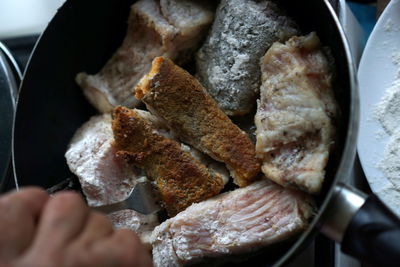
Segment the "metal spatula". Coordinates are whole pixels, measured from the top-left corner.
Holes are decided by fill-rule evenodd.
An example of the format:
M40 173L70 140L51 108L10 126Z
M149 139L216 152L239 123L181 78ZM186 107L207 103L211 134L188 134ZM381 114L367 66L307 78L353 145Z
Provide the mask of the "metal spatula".
M92 207L92 209L99 211L106 214L125 209L131 209L143 214L151 214L157 212L161 210L158 199L150 182L138 182L131 192L126 200L116 203L102 206ZM82 189L80 187L79 181L77 177L71 176L60 183L52 187L47 189L48 194L54 194L60 191L70 190L77 191L82 193Z
M91 208L97 211L107 214L117 211L125 209L129 209L134 210L145 215L150 214L157 212L161 210L161 206L158 204L156 196L154 194L152 186L150 182L140 182L134 187L130 193L128 198L126 200L116 203L108 205L93 207Z

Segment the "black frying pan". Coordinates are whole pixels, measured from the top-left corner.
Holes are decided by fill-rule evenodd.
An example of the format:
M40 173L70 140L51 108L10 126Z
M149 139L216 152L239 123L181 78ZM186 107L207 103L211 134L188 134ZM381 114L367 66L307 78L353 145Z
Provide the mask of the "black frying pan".
M20 186L37 185L47 188L61 181L71 175L65 162L64 155L68 144L76 129L96 113L84 97L80 89L74 81L75 75L81 71L96 73L104 64L121 43L126 31L126 23L130 6L134 1L125 0L113 1L108 0L86 1L69 0L59 10L41 37L34 51L24 76L18 101L13 140L13 161L15 169L15 176ZM260 263L265 266L284 264L304 248L319 230L335 240L342 243L343 250L366 261L377 264L394 265L400 262L400 247L397 243L400 238L400 224L398 219L373 196L365 200L365 197L344 185L354 162L357 130L358 126L358 94L355 79L355 72L347 43L337 18L327 0L316 0L300 1L280 0L281 3L292 17L299 23L303 32L316 31L323 43L331 48L336 65L336 77L335 92L342 114L338 122L338 142L328 164L326 179L321 194L317 198L318 212L307 230L297 239L274 247L273 252L266 250L250 259L247 264Z

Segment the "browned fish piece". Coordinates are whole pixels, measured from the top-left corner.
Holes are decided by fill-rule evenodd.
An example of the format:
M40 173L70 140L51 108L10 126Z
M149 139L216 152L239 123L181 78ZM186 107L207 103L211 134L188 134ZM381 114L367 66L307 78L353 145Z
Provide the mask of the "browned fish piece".
M182 141L195 147L218 161L224 162L229 170L236 184L240 186L245 186L254 180L260 169L260 164L256 158L254 145L250 140L247 135L238 128L218 106L216 102L210 97L203 86L192 76L187 72L174 64L171 60L162 57L158 57L154 59L150 73L143 77L136 89L136 97L143 101L151 112L165 120L170 127L179 137Z
M332 66L327 57L323 52L319 39L314 32L306 36L293 37L284 44L276 43L272 46L261 60L262 81L261 92L261 97L255 119L257 137L256 148L258 156L263 159L262 170L267 177L284 186L290 186L299 188L310 193L319 193L325 174L324 170L327 163L331 147L334 142L335 132L334 119L337 115L338 111L332 88Z
M132 92L139 79L150 69L151 61L157 56L163 55L175 60L181 65L189 59L199 46L206 33L213 18L213 13L206 3L192 0L185 1L179 0L141 0L132 5L128 23L128 28L126 36L121 46L100 71L94 75L89 75L85 73L79 73L76 78L77 83L82 87L85 95L91 103L101 112L111 112L114 107L120 105L131 107L135 107L141 102L132 97Z
M138 112L122 107L117 107L114 111L112 125L117 152L117 156L121 157L138 167L143 168L149 178L154 180L164 205L169 215L173 216L193 203L202 201L219 193L224 184L221 176L211 172L188 152L183 150L180 145L175 141L165 137L156 130L148 120L142 118Z
M239 254L254 251L268 245L293 237L308 227L308 219L313 215L313 206L311 197L302 192L285 188L265 179L254 183L246 187L216 196L203 202L194 204L174 217L165 221L154 229L150 240L153 246L153 262L156 267L167 266L182 266L196 263L205 258L230 257L234 254Z
M65 154L65 157L69 168L78 178L81 185L82 191L85 196L89 206L98 206L115 203L126 199L131 191L138 182L146 179L139 170L135 170L122 159L116 157L116 150L113 144L112 120L110 114L104 114L92 117L77 130L73 137ZM112 213L109 217L116 228L128 228L136 232L140 237L143 243L148 244L148 237L155 226L159 224L158 219L156 214L144 215L132 210L123 210Z

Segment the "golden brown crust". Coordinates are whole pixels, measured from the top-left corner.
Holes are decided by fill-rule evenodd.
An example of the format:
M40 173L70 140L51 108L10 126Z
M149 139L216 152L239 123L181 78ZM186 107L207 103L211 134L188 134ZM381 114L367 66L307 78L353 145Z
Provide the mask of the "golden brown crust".
M129 162L139 167L144 169L149 178L153 179L164 203L169 215L173 216L193 203L202 201L219 193L223 186L223 182L220 176L211 174L209 170L187 152L183 151L178 143L159 134L157 132L148 121L142 119L136 111L122 107L118 107L114 109L113 120L114 144L118 150L117 156L122 157Z
M232 123L228 116L219 109L216 103L208 94L204 88L197 80L184 70L174 64L171 60L162 57L158 57L153 60L152 70L141 80L136 89L136 97L141 99L153 113L164 119L177 133L183 141L192 145L217 160L225 163L231 172L236 184L240 186L245 186L252 182L260 170L260 164L256 158L255 153L255 147L245 133Z

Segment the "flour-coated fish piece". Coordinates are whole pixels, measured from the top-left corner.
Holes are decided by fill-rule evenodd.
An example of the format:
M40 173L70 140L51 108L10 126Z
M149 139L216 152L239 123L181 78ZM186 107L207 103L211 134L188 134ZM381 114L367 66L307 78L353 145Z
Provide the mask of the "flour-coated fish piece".
M85 95L93 106L103 113L111 112L114 107L120 105L130 107L136 107L141 102L132 97L136 83L150 68L152 60L157 56L166 56L181 64L187 62L200 45L201 41L204 37L213 18L213 11L203 2L196 1L166 0L141 0L132 5L128 23L128 28L126 36L121 46L97 74L91 75L83 72L76 75L76 81L83 89Z
M290 37L299 33L296 23L283 12L275 2L267 0L222 0L217 8L216 15L210 34L196 56L197 68L197 76L200 82L208 91L225 113L229 115L242 115L250 112L255 104L261 82L260 77L259 60L275 41L285 41Z
M313 212L313 205L310 197L302 192L287 189L283 187L265 179L254 183L246 187L222 194L202 202L194 204L174 217L167 220L155 228L150 239L153 246L153 261L155 266L181 266L196 263L205 258L229 257L233 255L251 252L271 244L279 242L295 236L305 229Z
M323 183L327 161L335 138L335 128L334 121L338 113L338 107L334 97L332 85L333 66L323 51L320 41L315 33L311 33L307 36L293 37L285 43L276 43L272 46L261 60L262 81L261 90L261 96L255 118L256 129L256 147L257 155L263 160L262 170L267 177L284 186L296 187L310 193L318 193Z

